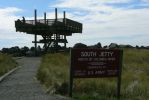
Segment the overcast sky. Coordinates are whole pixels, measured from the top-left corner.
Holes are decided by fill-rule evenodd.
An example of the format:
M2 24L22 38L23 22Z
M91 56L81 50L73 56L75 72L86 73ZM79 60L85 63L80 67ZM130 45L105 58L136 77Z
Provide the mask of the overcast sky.
M34 36L23 33L15 32L15 30L14 21L23 16L27 19L33 19L34 13L34 9L37 9L38 14L38 18L43 18L43 13L47 11L47 18L54 18L54 7L58 8L58 13L59 11L58 18L62 17L63 12L65 9L67 18L78 21L82 23L83 23L83 33L81 34L74 34L70 37L67 37L68 41L68 46L73 46L74 44L79 42L84 43L88 45L92 45L98 43L96 42L100 42L104 45L108 45L111 43L125 44L129 44L134 46L137 45L142 46L140 45L149 46L149 0L0 0L0 49L4 47L21 46L19 47L28 46L33 46L32 42L34 38Z

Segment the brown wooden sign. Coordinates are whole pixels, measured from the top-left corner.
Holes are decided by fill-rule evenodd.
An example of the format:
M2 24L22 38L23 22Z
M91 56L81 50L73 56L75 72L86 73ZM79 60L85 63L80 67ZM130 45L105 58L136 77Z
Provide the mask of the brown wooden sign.
M72 49L71 54L71 58L72 76L75 78L87 78L104 77L111 77L118 76L118 72L120 67L121 54L121 50L117 50L101 49Z
M70 71L69 89L69 96L72 97L72 90L73 82L73 78L89 78L106 77L117 77L117 94L118 100L120 97L121 84L121 80L122 62L123 50L115 49L87 49L83 48L85 49L71 49L71 54Z

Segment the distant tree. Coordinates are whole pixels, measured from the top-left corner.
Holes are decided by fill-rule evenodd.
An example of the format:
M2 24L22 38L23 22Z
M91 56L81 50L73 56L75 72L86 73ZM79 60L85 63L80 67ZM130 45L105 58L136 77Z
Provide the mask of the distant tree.
M2 48L2 53L9 53L9 49L7 48Z
M38 45L37 50L39 52L41 52L41 48L40 45Z
M126 48L132 48L134 47L130 45L126 45Z
M136 45L136 48L139 49L139 47L140 46Z
M31 47L30 50L31 51L35 51L35 47Z
M75 48L88 48L87 45L86 45L82 43L77 43L72 47Z
M126 45L121 44L120 46L119 44L119 48L132 48L134 47L128 44Z
M98 42L95 46L95 48L102 48L102 46L100 42Z
M21 53L25 56L26 56L26 52L30 51L28 50L30 49L26 46L25 46L21 48Z
M109 48L113 49L114 48L119 48L118 44L114 43L111 43L109 46Z
M149 46L144 47L147 49L149 49Z
M142 49L146 49L146 47L144 46L139 47Z
M109 47L107 45L102 48L108 49L107 48Z
M26 46L25 45L23 49L25 49L23 50L27 52L28 50L29 52L29 48Z
M18 53L20 52L20 48L17 46L13 47L12 46L9 50L10 55L11 54Z

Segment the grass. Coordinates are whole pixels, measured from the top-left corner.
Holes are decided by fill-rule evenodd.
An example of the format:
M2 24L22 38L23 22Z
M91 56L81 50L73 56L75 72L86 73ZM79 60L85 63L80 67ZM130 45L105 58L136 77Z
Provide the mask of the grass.
M45 56L43 58L41 62L42 62L37 74L37 77L40 81L42 83L50 90L49 92L55 91L53 92L58 92L58 88L59 90L63 84L64 85L68 83L68 65L67 67L68 63L68 54L62 54L59 53L55 54L48 54ZM67 90L66 88L65 92L66 94ZM65 93L63 92L62 92L60 93Z
M17 62L16 64L15 60L12 59L12 57L6 54L4 54L0 53L0 76L1 76L9 71L17 66Z
M121 96L121 100L147 100L149 97L149 50L135 49L124 49L123 66L122 77ZM52 93L56 93L64 95L68 94L67 88L68 90L69 68L69 54L63 53L57 53L55 54L48 54L43 57L42 62L38 71L37 77L40 81L40 82L46 86L47 90L47 92ZM73 89L73 100L116 100L116 78L96 78L90 79L92 78L88 79L76 79L74 80Z

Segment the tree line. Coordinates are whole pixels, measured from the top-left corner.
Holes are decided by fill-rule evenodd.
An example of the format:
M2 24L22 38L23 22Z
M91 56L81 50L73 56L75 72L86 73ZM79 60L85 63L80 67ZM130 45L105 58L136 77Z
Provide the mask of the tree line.
M108 49L121 48L130 48L143 49L149 49L149 46L137 46L139 45L133 46L128 44L126 45L121 44L119 45L116 43L112 43L109 45L102 46L102 45L99 41L97 44L93 45L89 45L89 46L85 44L81 43L77 43L72 47L75 48L99 48Z
M2 48L2 50L0 50L0 52L10 54L15 57L20 56L34 56L35 54L34 55L35 51L35 47L30 47L30 48L26 46L19 48L21 47L15 46L14 47L6 48ZM136 45L135 47L130 45L119 45L115 43L111 43L110 45L102 46L102 45L99 41L97 44L93 45L89 45L89 46L85 44L81 43L77 43L72 47L75 48L102 48L106 49L121 48L129 48L144 49L149 49L149 46L140 46ZM43 47L42 49L39 45L37 48L37 52L39 56L45 53L43 49ZM53 53L55 49L52 48L47 51ZM64 51L69 52L70 48L65 48L67 49L63 50ZM59 51L63 51L60 49L59 47Z
M30 48L26 46L20 48L19 46L13 46L15 47L6 48L2 48L1 51L2 53L6 53L11 55L15 57L20 56L33 56L34 55L35 47L30 47ZM42 50L40 46L37 47L37 51L39 54Z

